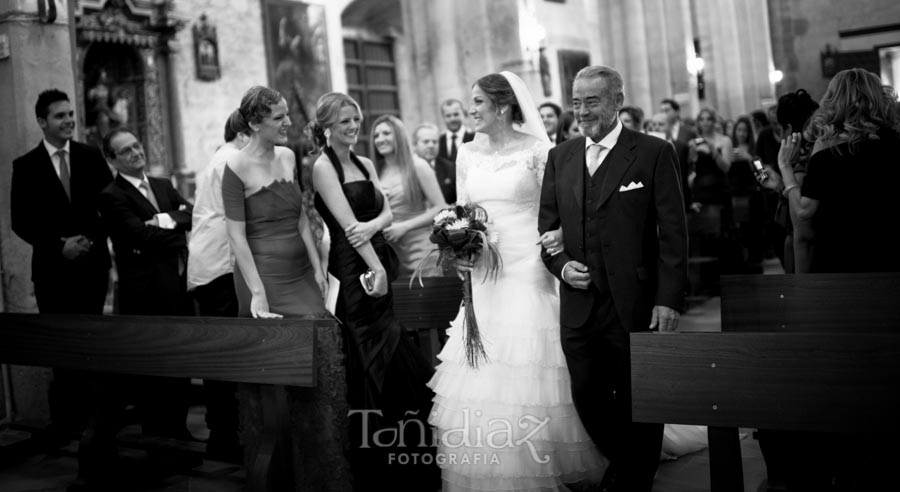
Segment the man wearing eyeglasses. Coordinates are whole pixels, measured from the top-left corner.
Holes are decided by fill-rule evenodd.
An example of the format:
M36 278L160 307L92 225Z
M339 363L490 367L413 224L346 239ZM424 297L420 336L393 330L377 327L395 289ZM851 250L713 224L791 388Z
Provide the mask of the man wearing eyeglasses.
M104 137L102 145L104 156L119 174L100 194L100 214L112 240L119 279L118 290L118 313L125 315L146 315L167 316L192 314L192 307L186 294L186 267L187 249L186 232L191 229L192 205L179 195L168 180L145 175L146 156L142 145L135 135L126 129L114 129ZM132 387L140 386L140 393L135 395L143 417L142 428L144 435L190 439L185 423L187 408L185 393L189 387L189 381L142 377Z
M192 205L180 196L168 180L145 175L146 156L140 141L129 130L117 129L109 133L103 140L103 153L119 174L100 195L100 213L113 241L119 278L119 313L146 315L182 315L185 306L187 242L185 233L190 230Z
M113 180L110 171L98 149L72 140L75 127L74 111L66 93L55 88L40 93L35 106L36 119L44 137L34 149L14 161L10 197L11 227L16 234L32 246L32 278L38 310L44 314L102 314L107 294L110 262L106 233L97 214L98 194ZM80 431L88 418L78 403L83 399L83 389L79 389L81 376L70 371L57 369L50 387L51 432L64 439L68 433Z

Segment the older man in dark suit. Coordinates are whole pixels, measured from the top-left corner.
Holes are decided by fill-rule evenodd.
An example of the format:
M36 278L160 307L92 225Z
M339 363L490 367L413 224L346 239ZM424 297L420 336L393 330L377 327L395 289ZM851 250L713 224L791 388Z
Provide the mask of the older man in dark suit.
M103 153L120 174L100 194L100 213L112 239L119 278L118 298L119 314L172 316L192 314L193 309L186 295L186 268L187 248L186 233L191 227L192 205L178 194L170 182L161 178L149 177L145 174L146 160L143 147L134 134L127 130L117 128L103 138ZM143 429L144 434L187 439L191 438L185 426L187 382L147 377L139 380L142 387L137 396L144 416Z
M687 240L684 207L674 148L662 139L625 129L617 117L624 100L622 77L613 69L590 65L576 75L573 90L573 106L584 137L568 140L550 151L542 187L538 225L540 234L562 227L563 249L542 252L547 268L560 280L561 341L571 376L574 403L589 435L612 463L605 479L610 491L650 492L659 459L663 425L631 423L629 332L647 330L674 331L682 308L687 276Z

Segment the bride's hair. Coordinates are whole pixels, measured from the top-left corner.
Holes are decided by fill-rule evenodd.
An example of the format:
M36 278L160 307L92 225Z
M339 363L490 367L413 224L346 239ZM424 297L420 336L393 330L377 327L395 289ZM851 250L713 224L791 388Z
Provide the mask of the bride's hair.
M486 95L491 102L497 107L505 105L510 106L512 122L520 124L524 123L524 116L521 108L511 86L505 77L498 73L492 73L477 80L474 85L479 87Z
M255 86L248 89L242 98L238 111L243 122L248 128L250 123L257 124L270 115L272 111L270 106L274 104L278 104L283 98L279 92L267 87L261 86Z
M362 111L358 103L351 96L338 92L329 92L321 96L317 101L316 106L315 119L308 124L304 130L308 138L312 141L314 148L311 154L319 152L328 143L324 131L338 121L341 108L348 106L355 107L362 119L363 115Z
M403 178L404 187L409 197L410 204L415 208L419 208L423 202L425 197L416 172L414 158L404 125L401 120L392 115L382 115L373 122L370 136L371 152L376 170L380 177L385 165L385 157L379 153L374 143L375 139L375 132L378 126L382 124L388 125L392 130L394 141L394 152L399 169Z

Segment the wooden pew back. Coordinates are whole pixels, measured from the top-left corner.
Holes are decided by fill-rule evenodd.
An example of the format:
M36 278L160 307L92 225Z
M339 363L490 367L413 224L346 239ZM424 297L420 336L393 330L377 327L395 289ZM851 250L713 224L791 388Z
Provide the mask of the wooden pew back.
M745 427L836 432L900 432L900 424L896 417L900 412L900 333L724 333L663 335L651 333L635 333L631 335L632 404L634 421L697 424L725 427Z
M315 387L315 336L317 327L332 326L334 321L323 319L289 319L269 320L193 317L93 316L16 314L0 314L0 363L158 376L185 377L249 383Z
M456 276L422 278L424 288L416 280L411 287L408 279L400 279L392 283L392 289L394 296L394 309L395 315L418 341L420 348L427 359L437 364L436 357L441 347L443 333L458 313L462 296L462 283Z
M750 275L723 276L721 280L722 306L722 332L824 332L897 331L900 327L900 273L865 273L859 274Z

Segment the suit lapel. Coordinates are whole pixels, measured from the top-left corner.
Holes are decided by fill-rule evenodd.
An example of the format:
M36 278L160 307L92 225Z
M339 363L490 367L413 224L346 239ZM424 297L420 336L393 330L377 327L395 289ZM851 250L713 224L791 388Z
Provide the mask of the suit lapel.
M67 197L59 177L54 167L51 157L42 141L38 145L36 150L39 160L38 164L39 182L48 183L48 185L56 196L57 201L63 201L66 203L70 203L69 197ZM71 176L70 178L70 190L71 188ZM71 161L71 152L69 157Z
M152 204L146 197L120 174L115 178L118 185L131 200L141 208L144 213L144 217L151 217L157 213ZM152 180L151 182L151 189L152 187Z
M169 197L164 185L157 180L148 177L148 181L153 192L161 212L167 212L173 209L172 205L170 202Z
M624 127L616 144L603 162L602 166L608 166L607 173L603 181L601 192L596 208L599 209L617 188L628 169L634 161L636 157L634 151L635 144L632 132Z

